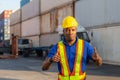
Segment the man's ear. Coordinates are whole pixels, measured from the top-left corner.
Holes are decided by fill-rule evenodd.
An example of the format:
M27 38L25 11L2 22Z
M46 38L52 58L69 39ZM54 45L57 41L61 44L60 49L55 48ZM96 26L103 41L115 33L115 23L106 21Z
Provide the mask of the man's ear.
M65 30L66 29L63 29L63 34Z
M76 31L77 33L77 29L78 29L76 26Z

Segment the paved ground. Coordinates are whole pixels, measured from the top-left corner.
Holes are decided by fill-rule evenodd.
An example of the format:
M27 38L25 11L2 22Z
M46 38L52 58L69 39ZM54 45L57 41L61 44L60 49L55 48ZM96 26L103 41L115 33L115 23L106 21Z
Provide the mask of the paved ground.
M57 69L56 64L53 64L52 68L49 71L45 72L44 73L41 69L42 61L44 60L36 57L32 57L26 58L20 57L17 59L12 60L4 59L6 60L1 59L0 62L0 80L57 80ZM87 66L87 80L120 80L120 66L109 65L105 64L103 66L99 67L98 67L92 63L89 63Z

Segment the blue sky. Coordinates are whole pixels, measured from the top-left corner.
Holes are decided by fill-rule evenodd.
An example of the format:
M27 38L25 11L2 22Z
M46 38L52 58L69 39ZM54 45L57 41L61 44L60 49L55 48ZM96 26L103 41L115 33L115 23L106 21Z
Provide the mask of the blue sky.
M4 11L5 10L16 10L20 8L20 0L0 0L0 13Z

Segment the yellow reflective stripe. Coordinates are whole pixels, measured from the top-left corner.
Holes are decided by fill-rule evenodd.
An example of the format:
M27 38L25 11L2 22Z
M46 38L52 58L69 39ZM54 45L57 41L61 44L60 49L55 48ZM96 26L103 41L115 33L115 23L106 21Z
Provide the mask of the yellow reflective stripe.
M65 58L64 45L62 41L59 42L59 47L61 60L62 65L60 65L64 67L62 68L63 70L61 71L65 71L63 72L64 76L68 76L69 75L67 66L66 62L68 61L64 60L67 58Z
M75 74L73 75L69 75L69 70L68 61L66 60L67 56L66 58L66 53L63 42L62 41L58 42L58 48L59 46L61 60L60 61L61 65L62 69L61 67L63 75L59 74L58 79L61 80L84 80L84 79L86 75L86 73L80 74L81 70L82 63L81 65L82 60L84 45L83 40L79 39L78 40L76 48L76 57L75 55L76 58L74 66L75 66L73 70L75 71L71 72Z
M84 80L86 75L85 71L82 75L72 76L66 76L58 75L58 79L61 80Z
M77 49L78 47L77 51L78 49L77 54L77 58L76 56L77 60L76 58L76 65L75 63L76 66L75 71L75 75L81 75L79 74L81 70L81 65L82 67L81 63L82 59L82 56L83 52L82 54L83 50L83 40L79 39L78 40L78 45Z
M69 76L66 76L58 75L58 80L69 80Z
M86 73L81 74L83 75L79 75L75 76L77 75L73 76L70 76L70 79L67 80L84 80L86 75ZM63 79L62 78L62 80L63 80Z

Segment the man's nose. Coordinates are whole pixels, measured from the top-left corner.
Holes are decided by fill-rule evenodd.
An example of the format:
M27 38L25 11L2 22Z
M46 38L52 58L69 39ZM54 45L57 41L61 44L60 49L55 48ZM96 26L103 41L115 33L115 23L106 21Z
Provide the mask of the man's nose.
M69 30L69 34L72 34L74 32L71 30Z

